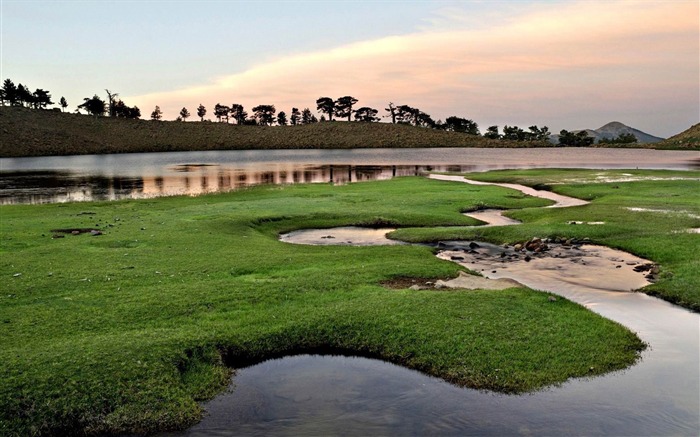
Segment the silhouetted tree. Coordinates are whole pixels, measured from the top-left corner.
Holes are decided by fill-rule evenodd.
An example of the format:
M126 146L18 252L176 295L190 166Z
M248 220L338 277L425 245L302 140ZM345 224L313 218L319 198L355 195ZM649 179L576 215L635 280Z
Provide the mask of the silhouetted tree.
M15 105L17 100L17 87L11 79L8 78L3 81L3 85L0 91L0 98L2 101L2 105L8 104Z
M610 138L603 138L599 140L599 144L628 144L637 143L638 141L637 137L631 133L621 133L619 136Z
M445 121L445 130L449 131L460 132L466 133L472 135L480 135L477 123L469 119L461 118L463 117L449 116Z
M67 100L62 96L59 102L60 105L62 109L62 112L65 112L65 110L68 106Z
M197 114L200 118L200 121L203 121L203 118L206 114L206 109L200 102L200 104L197 109Z
M483 136L487 138L494 139L499 139L502 137L499 133L498 127L497 125L493 125L488 127L486 132Z
M345 118L349 121L351 120L352 110L352 106L359 101L351 96L345 96L339 98L335 103L335 107L334 111L336 116L339 118Z
M310 124L318 122L317 118L312 113L309 108L305 108L302 112L301 119L302 124Z
M416 126L434 127L435 123L431 117L417 108L414 108L407 105L401 105L396 108L396 113L395 118L398 123L403 123L412 124Z
M527 139L527 135L525 131L517 126L512 126L504 125L503 130L502 138L506 140L519 141L524 141Z
M108 98L107 102L108 104L108 108L109 116L111 117L115 117L116 115L114 105L115 107L116 97L118 97L118 93L113 93L111 92L107 89L104 90L106 91Z
M281 126L283 126L287 124L287 119L286 114L284 111L280 111L277 116L277 124Z
M106 107L106 103L96 95L91 98L84 98L84 104L78 105L77 109L85 109L87 113L96 116L101 116L105 114L107 109Z
M151 115L151 119L155 121L158 121L162 119L162 112L158 105L156 105L154 111L152 111Z
M190 117L191 114L189 112L186 107L183 107L179 113L182 120L182 121L186 121L186 119Z
M32 96L32 103L35 109L45 109L48 105L52 105L55 103L51 101L51 96L48 91L41 89L36 89Z
M355 120L361 122L376 122L381 119L377 116L378 110L368 107L361 107L355 111Z
M20 104L28 107L32 106L34 99L33 94L29 91L28 87L25 86L20 83L17 87L17 97Z
M540 128L535 125L529 127L529 131L526 136L526 140L531 141L549 141L549 137L551 134L547 126Z
M392 124L396 124L397 120L397 109L393 102L389 102L388 106L389 107L385 108L385 111L389 112L389 116L390 116L392 120Z
M228 123L229 117L229 113L231 109L228 106L217 103L215 106L214 110L214 114L219 122L226 121L224 122Z
M248 114L244 109L243 105L235 103L231 105L231 109L230 111L231 115L236 122L236 124L241 125L245 124L245 121L248 116Z
M274 116L276 112L275 105L259 105L251 109L254 113L254 117L259 125L263 125L268 126L272 124L274 120Z
M561 130L559 138L559 145L564 146L579 147L583 147L592 145L594 141L594 137L589 136L585 130L580 131L576 133L565 130Z
M332 98L326 97L321 97L316 101L317 105L317 109L320 113L324 113L328 114L329 121L332 121L332 117L335 110L335 103Z
M293 107L291 113L290 117L290 121L291 125L296 125L298 124L300 120L301 114L298 108Z

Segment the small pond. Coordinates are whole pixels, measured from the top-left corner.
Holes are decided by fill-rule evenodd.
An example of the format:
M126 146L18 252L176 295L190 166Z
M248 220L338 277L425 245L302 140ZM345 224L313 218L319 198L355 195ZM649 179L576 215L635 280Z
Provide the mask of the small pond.
M569 148L500 149L460 148L420 148L413 149L284 150L179 152L0 159L0 204L29 203L47 203L153 197L176 195L196 195L234 190L253 185L267 184L320 183L344 183L422 174L429 171L452 172L484 171L493 169L546 167L615 169L624 168L687 170L700 167L700 152L635 149Z

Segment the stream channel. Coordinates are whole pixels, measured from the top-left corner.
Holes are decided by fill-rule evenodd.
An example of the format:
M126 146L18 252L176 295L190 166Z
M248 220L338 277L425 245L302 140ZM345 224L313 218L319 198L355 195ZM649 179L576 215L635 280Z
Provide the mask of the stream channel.
M644 277L630 269L646 261L626 253L599 246L582 245L577 255L558 259L550 256L550 263L537 269L535 258L532 264L517 260L505 264L493 254L504 249L479 242L480 248L471 252L467 242L444 242L439 257L457 262L488 277L497 278L508 277L533 288L554 292L628 327L649 345L638 363L628 369L592 378L573 379L559 386L524 395L505 395L456 387L442 380L381 361L354 357L301 355L272 360L238 370L232 380L232 389L204 405L208 415L199 424L184 432L170 435L205 436L220 435L538 435L697 436L700 431L700 315L641 293L628 292L646 284ZM384 235L391 229L369 231L361 228L341 228L291 233L280 238L284 241L303 244L392 244ZM556 201L555 207L583 206L584 201L512 184L497 184ZM517 224L491 211L476 217L493 225ZM572 258L589 264L586 269L572 269L565 275L556 263L571 262ZM463 177L430 175L437 178L469 183ZM613 286L613 275L621 275L619 284Z

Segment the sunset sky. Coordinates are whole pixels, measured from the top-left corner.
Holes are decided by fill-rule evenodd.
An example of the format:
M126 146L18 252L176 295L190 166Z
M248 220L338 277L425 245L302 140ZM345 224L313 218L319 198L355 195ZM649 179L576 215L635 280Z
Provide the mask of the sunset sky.
M616 120L656 136L668 137L686 129L700 120L700 8L698 0L628 1L310 1L2 1L2 33L1 76L30 87L50 90L55 102L65 95L71 110L94 93L106 98L105 88L117 93L129 105L139 105L144 119L159 104L166 119L174 119L184 105L193 115L201 102L212 119L214 104L242 103L247 110L259 104L274 104L278 111L309 107L314 111L317 97L353 95L361 105L382 110L390 102L417 107L439 120L454 115L476 120L483 133L489 125L549 126L552 131L595 128Z

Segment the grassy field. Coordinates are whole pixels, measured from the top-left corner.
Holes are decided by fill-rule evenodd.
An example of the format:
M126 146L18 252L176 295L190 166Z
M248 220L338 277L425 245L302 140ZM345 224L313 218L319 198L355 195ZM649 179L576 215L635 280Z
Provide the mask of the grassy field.
M298 246L279 242L276 235L293 229L358 224L403 226L424 236L441 234L440 226L453 226L460 235L479 234L494 240L512 240L550 233L577 236L583 229L562 226L538 208L548 202L498 187L482 187L416 178L340 186L310 185L253 188L226 194L133 201L1 207L0 274L0 435L139 433L187 427L197 421L202 411L197 402L211 397L228 383L229 368L275 356L312 351L343 353L382 358L468 387L514 393L536 390L575 377L595 375L631 365L645 346L632 332L565 299L549 300L547 294L520 287L501 291L422 291L386 289L379 283L396 278L447 278L459 274L459 265L437 259L427 246L345 247ZM462 226L476 223L459 212L482 207L526 208L512 214L531 223L505 230L468 231ZM650 237L661 247L672 240L663 230L654 232L623 213L615 226L622 247L643 248ZM697 275L681 261L664 270L675 275L660 288L679 280L697 283ZM52 239L56 229L102 229L103 235L78 234ZM654 193L667 196L684 188L685 182L669 183ZM694 241L681 234L674 251L689 250ZM640 253L653 258L666 256L667 251ZM646 198L640 190L628 190L638 200ZM698 222L682 221L677 224L690 227Z

